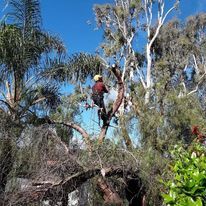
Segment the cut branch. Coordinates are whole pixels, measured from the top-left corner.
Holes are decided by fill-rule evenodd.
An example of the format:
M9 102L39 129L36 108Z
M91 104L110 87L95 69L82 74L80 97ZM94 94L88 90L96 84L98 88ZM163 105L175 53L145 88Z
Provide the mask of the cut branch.
M102 175L102 171L98 168L94 168L96 169L91 169L86 171L78 172L71 176L66 177L65 179L58 182L48 183L50 182L39 182L37 183L33 181L33 186L28 187L27 190L18 192L19 193L11 194L5 194L4 198L0 198L0 205L14 205L14 204L18 205L31 204L32 202L36 202L40 200L46 200L58 197L61 197L62 194L67 194L75 190L81 185L88 180L98 175ZM122 168L118 167L114 168L105 168L104 171L105 172L104 177L109 177L114 176L116 175L121 177L129 175L135 174L138 172L136 171L126 170Z

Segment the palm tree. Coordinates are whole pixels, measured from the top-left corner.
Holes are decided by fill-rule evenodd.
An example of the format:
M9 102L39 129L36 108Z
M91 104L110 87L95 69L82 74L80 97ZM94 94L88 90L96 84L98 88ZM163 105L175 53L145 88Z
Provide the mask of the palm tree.
M24 127L24 123L32 123L36 120L38 116L43 114L59 102L58 87L57 83L46 78L43 74L52 68L58 68L64 66L65 49L63 43L56 37L44 32L41 26L40 4L38 0L10 0L8 3L10 12L7 14L7 18L0 25L0 108L1 122L0 120L1 128L2 142L1 146L0 159L1 164L0 171L0 193L4 192L8 177L9 172L11 171L15 160L13 146L16 145L15 136L18 137ZM5 130L5 126L11 125L7 131Z
M10 11L7 15L6 19L0 26L0 69L1 75L0 82L1 96L0 94L1 110L4 112L8 113L13 120L22 120L30 114L35 114L36 116L35 110L42 109L42 106L52 106L58 101L58 85L52 83L42 74L48 69L64 66L64 59L65 49L63 43L58 38L47 33L42 30L41 25L40 5L38 0L10 0L9 5Z

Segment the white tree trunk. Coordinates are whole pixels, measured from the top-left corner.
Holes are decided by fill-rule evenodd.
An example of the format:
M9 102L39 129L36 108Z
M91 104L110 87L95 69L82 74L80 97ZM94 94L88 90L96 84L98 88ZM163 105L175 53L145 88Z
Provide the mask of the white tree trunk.
M146 87L145 100L145 104L148 104L149 102L150 97L151 83L151 70L152 62L151 53L151 49L150 44L147 44L147 51L146 49L147 57L147 66L146 81Z
M152 58L151 49L154 42L159 34L161 28L166 18L171 11L176 8L178 2L164 14L164 0L158 0L158 12L157 27L154 33L154 36L151 37L151 27L153 16L153 3L152 1L144 0L144 6L146 19L147 25L147 39L146 54L147 62L146 81L146 87L145 100L145 104L148 104L150 100L151 86L152 77L151 76L152 62Z

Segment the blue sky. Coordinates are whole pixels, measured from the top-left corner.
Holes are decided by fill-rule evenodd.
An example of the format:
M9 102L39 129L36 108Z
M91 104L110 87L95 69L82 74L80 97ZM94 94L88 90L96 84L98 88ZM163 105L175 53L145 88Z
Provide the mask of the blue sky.
M112 0L105 1L103 0L41 0L42 12L43 22L44 28L61 37L68 49L69 54L76 52L82 51L87 52L94 52L96 48L100 42L102 38L101 32L96 30L95 29L95 17L93 13L92 8L94 4L101 4L107 2L112 2ZM87 23L90 22L90 24Z
M86 52L93 53L100 43L102 39L102 32L95 30L95 17L92 9L94 4L99 4L110 3L114 0L40 0L43 20L43 25L44 29L52 33L58 35L62 39L66 46L69 54L82 51ZM206 11L206 0L180 0L180 11L174 12L173 11L173 15L179 18L183 19L190 15L196 14L196 13ZM0 12L3 8L3 4L4 0L0 0ZM166 5L171 4L172 0L166 0ZM91 23L88 26L88 21ZM0 17L2 16L0 13Z
M101 4L109 2L114 2L111 0L41 0L43 23L44 28L54 34L56 34L63 40L65 44L68 49L69 54L82 51L89 52L93 53L101 41L102 40L102 36L100 31L95 30L95 18L93 13L92 8L94 4ZM174 12L175 16L183 19L190 15L195 14L199 12L206 11L206 0L181 0L180 7L180 11ZM166 4L172 2L172 0L166 0ZM91 23L89 26L86 21L90 21Z

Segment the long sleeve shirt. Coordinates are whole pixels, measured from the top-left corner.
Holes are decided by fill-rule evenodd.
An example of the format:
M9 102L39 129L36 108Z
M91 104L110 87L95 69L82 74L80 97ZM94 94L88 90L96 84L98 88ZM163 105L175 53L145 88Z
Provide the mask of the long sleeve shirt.
M103 82L97 81L99 82L96 82L94 86L93 85L92 90L93 94L103 95L104 93L108 93L108 91L106 87Z

